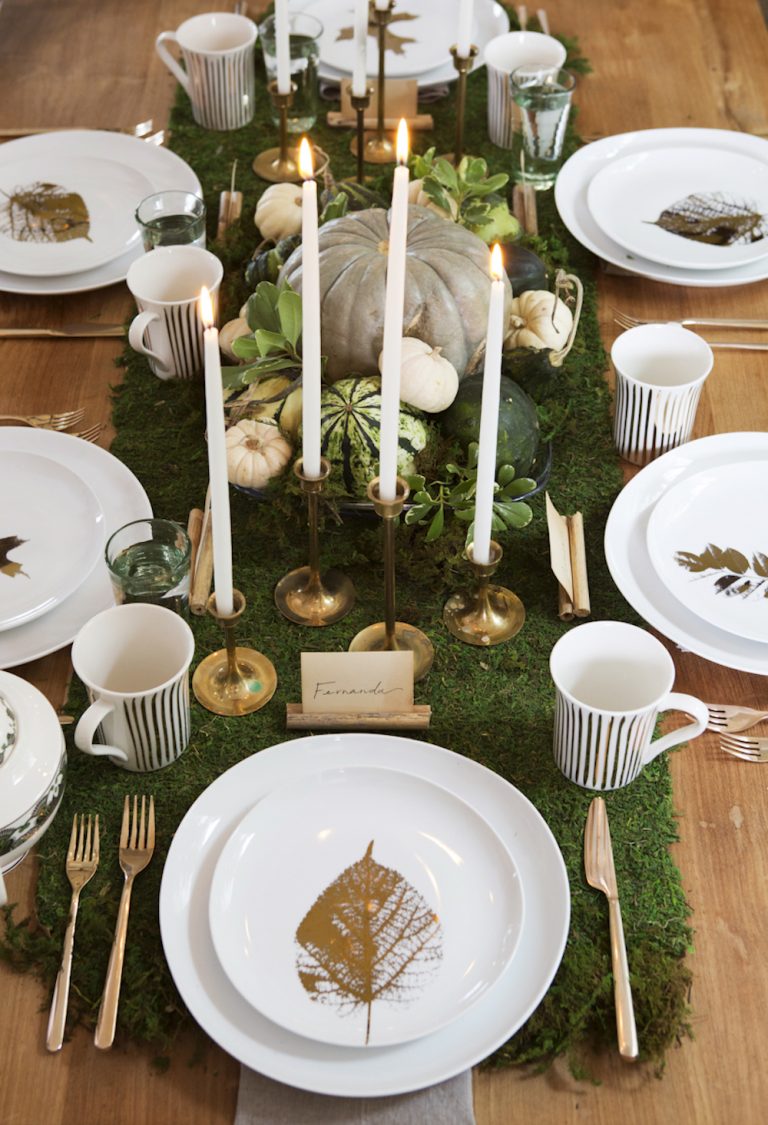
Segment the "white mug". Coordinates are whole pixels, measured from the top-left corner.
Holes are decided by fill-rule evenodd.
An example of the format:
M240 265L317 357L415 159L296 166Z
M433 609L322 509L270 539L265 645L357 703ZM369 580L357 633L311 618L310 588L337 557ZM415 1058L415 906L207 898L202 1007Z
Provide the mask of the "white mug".
M159 248L135 260L128 269L127 284L140 311L131 323L128 334L130 346L147 357L153 373L163 380L192 378L201 372L203 365L203 328L198 306L203 285L210 291L216 317L218 291L223 275L223 267L218 258L210 252L194 246L173 246Z
M246 17L226 12L201 14L184 21L176 31L163 31L156 39L156 52L189 95L195 121L204 128L223 131L241 128L252 120L255 110L255 73L254 50L257 34L256 24ZM165 42L177 43L186 67L186 73L166 47Z
M578 625L559 639L551 652L550 669L556 688L554 759L566 777L584 788L609 791L627 785L637 777L643 767L664 751L705 731L709 716L706 705L691 695L672 692L675 672L673 661L662 644L647 631L632 625L609 620ZM652 742L655 725L660 713L670 710L682 710L694 718L694 722Z
M566 48L555 38L538 32L516 31L497 36L485 46L483 55L487 73L488 91L487 113L488 133L491 142L503 148L512 149L519 111L511 95L510 76L513 71L524 65L538 63L549 65L559 70L564 65L567 54Z
M141 603L119 605L95 615L79 632L72 647L73 668L87 689L91 703L78 722L75 732L75 744L81 751L97 756L109 756L116 765L137 773L158 770L177 760L188 744L190 732L189 669L194 651L194 637L188 624L178 614L162 606Z
M669 450L687 442L690 438L703 385L713 366L713 350L699 335L677 324L660 323L637 326L622 333L614 342L610 353L616 376L615 412L613 429L615 446L623 458L637 465L644 465Z

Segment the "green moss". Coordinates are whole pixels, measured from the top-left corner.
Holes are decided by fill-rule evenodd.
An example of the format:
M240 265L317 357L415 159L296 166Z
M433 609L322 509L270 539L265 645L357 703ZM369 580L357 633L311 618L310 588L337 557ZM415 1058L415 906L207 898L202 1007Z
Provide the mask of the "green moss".
M241 635L270 656L279 671L279 688L270 706L250 719L225 720L193 705L193 737L185 756L167 772L141 778L80 754L70 745L70 774L61 813L41 844L36 921L13 921L11 909L2 955L19 970L34 970L51 986L57 970L69 901L63 861L73 812L100 812L103 825L102 865L81 899L70 1011L72 1020L93 1024L105 975L121 884L116 847L124 793L155 792L159 840L155 857L134 890L119 1017L121 1033L167 1051L188 1015L173 985L161 948L157 912L163 862L175 828L196 796L227 768L260 749L285 739L284 703L300 699L299 658L300 649L344 650L357 630L381 617L383 589L379 529L374 521L327 519L322 537L323 559L343 567L355 583L359 597L354 612L338 625L308 634L285 622L273 609L272 587L288 569L307 561L303 512L295 496L279 493L267 504L232 491L235 579L249 601ZM483 763L514 784L532 800L553 830L566 860L572 893L572 928L561 967L542 1004L519 1032L493 1056L490 1065L539 1064L563 1053L575 1061L583 1043L616 1044L606 901L585 884L582 859L583 830L591 794L565 781L554 764L551 749L553 691L548 672L549 649L568 627L556 618L556 587L549 569L543 497L537 497L532 524L506 542L499 580L520 594L528 612L524 629L513 642L482 652L454 641L440 623L444 600L465 576L460 539L447 536L424 551L422 528L400 529L398 540L398 615L426 630L436 649L434 669L417 691L417 700L432 705L433 725L426 738ZM658 758L629 789L607 795L643 1056L662 1061L665 1050L688 1032L686 1001L690 978L683 959L691 941L684 895L667 847L677 836L668 767ZM541 229L551 233L534 245L553 265L568 266L585 281L585 302L578 339L561 375L556 402L569 405L557 441L550 488L559 510L584 512L594 619L636 620L608 576L602 550L603 525L622 478L612 445L591 258L567 236L547 197L541 200ZM207 479L202 390L199 384L161 383L150 374L144 360L126 349L124 383L114 391L115 452L141 478L157 514L179 520L203 500ZM224 317L233 314L246 294L241 268L257 242L251 216L262 185L250 173L251 159L275 139L263 99L253 125L234 133L205 133L194 125L183 95L172 116L172 147L196 169L203 183L213 235L219 194L229 183L232 160L239 159L238 185L246 193L242 224L218 250L226 262ZM485 137L485 75L481 72L469 81L466 135L495 170L506 168L506 153L476 140ZM330 154L338 177L353 172L346 133L317 126L316 138ZM453 96L433 107L437 128L427 141L447 150L453 139ZM219 646L220 636L211 621L194 619L198 657ZM83 689L75 683L68 707L78 714L86 703Z

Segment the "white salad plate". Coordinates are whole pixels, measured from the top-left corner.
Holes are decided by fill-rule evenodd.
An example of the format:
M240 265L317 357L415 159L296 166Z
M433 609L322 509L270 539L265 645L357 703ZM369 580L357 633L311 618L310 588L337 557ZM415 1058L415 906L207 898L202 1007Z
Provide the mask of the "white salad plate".
M273 790L246 815L223 849L213 877L210 899L210 928L218 959L236 990L261 1013L290 1031L325 1043L368 1048L402 1043L434 1032L461 1015L496 983L511 961L523 926L523 896L513 859L490 826L471 806L444 787L400 771L366 766L350 766L322 771Z
M35 156L0 165L0 263L8 272L40 277L50 277L92 269L126 253L141 240L135 217L136 206L153 190L151 181L131 167L112 160L77 158L55 154Z
M129 469L110 453L93 444L65 433L24 427L0 427L0 455L10 452L28 453L47 458L87 482L104 514L104 541L119 527L133 520L151 517L152 510L144 489ZM115 603L105 563L96 565L87 579L68 597L48 612L32 621L0 633L0 668L10 668L58 650L71 642L81 627L95 614Z
M94 493L78 475L47 457L32 453L0 450L0 479L2 483L2 538L7 546L0 554L0 631L16 628L48 612L70 595L84 582L97 563L104 546L104 515ZM8 550L8 541L16 545Z
M390 26L395 35L419 39L415 44L404 43L402 55L387 51L387 74L393 77L411 77L416 79L420 88L454 82L458 76L450 54L450 46L455 43L458 26L459 0L442 0L438 6L431 0L416 0L407 7L407 14L418 17L412 21L395 19ZM340 16L337 0L296 0L291 10L304 10L320 19L324 26L324 33L321 39L318 73L321 80L335 83L351 76L354 64L354 39L336 41L339 28L352 26L354 18L353 3L346 5L347 17ZM509 17L504 8L493 0L475 0L471 40L479 48L472 69L482 66L484 46L493 38L509 31ZM367 73L372 79L378 76L378 50L375 37L370 33L367 45ZM438 60L434 65L422 68L414 62L417 51L420 57Z
M165 954L178 989L195 1020L226 1051L242 1063L274 1079L309 1091L342 1096L380 1096L407 1092L445 1080L488 1056L520 1027L542 1001L560 963L568 932L570 909L569 885L563 859L549 828L533 805L515 788L478 763L428 743L393 736L354 733L301 738L264 749L232 767L209 786L187 812L173 838L163 872L160 897L160 925ZM343 769L352 766L398 770L445 788L469 804L486 821L513 857L525 900L523 927L516 953L507 970L472 1006L442 1029L405 1044L364 1049L326 1044L292 1033L256 1011L232 985L217 958L208 923L209 899L215 870L227 841L256 802L279 787L327 770ZM267 864L275 859L272 851L263 858Z
M762 675L768 674L768 644L737 636L704 619L684 605L658 576L648 550L648 526L655 507L672 488L704 471L714 472L737 464L761 462L768 466L768 432L718 434L687 443L665 454L645 467L622 489L613 505L607 521L604 541L606 560L614 581L625 598L647 623L681 647L717 664L739 670Z
M587 200L592 217L607 236L634 254L676 268L712 270L746 265L768 256L768 163L731 152L707 148L646 149L613 161L595 175L588 187ZM699 200L694 209L712 214L710 230L728 231L718 226L728 209L753 213L754 230L730 245L705 242L678 234L665 228L663 215L683 205L690 208L692 196Z
M740 637L768 643L768 458L712 467L686 478L669 490L657 504L648 523L647 540L650 557L659 578L682 604L706 621Z
M768 257L743 265L714 270L700 270L663 265L632 253L604 233L591 214L588 202L588 189L593 178L612 163L639 152L652 150L673 151L687 146L713 151L713 159L723 160L732 155L749 157L768 166L768 141L759 137L733 131L691 128L668 128L644 130L603 138L582 147L565 162L558 175L555 186L555 201L563 223L577 241L608 263L647 278L671 284L698 287L719 287L748 284L768 278Z
M7 142L0 147L0 176L4 175L4 168L23 160L94 160L107 161L128 168L145 179L149 185L147 194L168 189L179 189L201 194L201 185L193 171L180 157L164 148L124 134L95 130L74 130L35 135ZM15 273L6 268L0 271L0 291L30 295L51 295L85 292L125 280L130 264L144 252L141 242L138 238L127 251L99 266L56 276L34 277ZM0 264L5 265L4 258L0 258Z

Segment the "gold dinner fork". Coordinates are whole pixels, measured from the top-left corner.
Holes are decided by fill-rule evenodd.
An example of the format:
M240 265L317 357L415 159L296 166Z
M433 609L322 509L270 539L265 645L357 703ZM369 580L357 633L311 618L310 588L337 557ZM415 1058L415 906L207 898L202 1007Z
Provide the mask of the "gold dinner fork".
M97 442L104 429L104 423L96 423L82 431L73 432L69 435L89 442Z
M85 415L85 408L75 409L56 413L25 415L20 416L0 414L0 420L19 422L33 427L60 430L66 430L82 421Z
M728 734L720 735L720 745L722 750L731 755L747 761L758 763L768 762L768 737L757 737Z
M683 318L665 323L673 323L684 327L697 326L726 327L760 329L768 329L768 320L723 318ZM614 308L614 321L621 327L627 329L647 324L660 323L660 319L650 320L635 317Z
M91 815L87 819L87 828L84 815L80 815L80 824L76 813L73 822L65 870L72 889L70 909L64 939L61 965L56 979L47 1031L46 1044L48 1051L55 1052L62 1048L68 1002L75 930L80 893L95 873L99 860L99 818L97 814L92 830Z
M726 733L735 734L748 730L768 718L768 711L762 711L751 708L732 705L714 704L708 704L709 720L707 729Z
M153 855L155 839L155 821L154 798L149 799L148 817L146 813L146 798L142 795L139 817L138 810L138 797L134 795L132 816L130 805L130 798L126 795L124 807L119 849L119 862L124 875L124 882L104 989L94 1039L97 1048L107 1049L112 1046L114 1039L132 887L135 876L145 869Z

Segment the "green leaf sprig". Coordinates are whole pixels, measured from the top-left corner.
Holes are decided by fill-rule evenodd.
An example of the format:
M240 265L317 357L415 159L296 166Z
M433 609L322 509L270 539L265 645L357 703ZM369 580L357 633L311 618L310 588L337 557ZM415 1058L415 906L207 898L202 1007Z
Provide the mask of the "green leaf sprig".
M224 389L242 388L265 376L284 371L293 371L300 377L302 357L301 343L302 323L302 297L286 283L279 287L269 281L261 281L248 299L246 306L246 318L252 331L251 335L237 338L232 345L233 352L242 359L248 361L246 365L221 368Z
M456 169L445 158L435 156L436 150L433 146L425 154L413 156L411 166L414 176L422 180L422 190L436 206L457 222L488 242L496 240L507 241L519 238L522 232L519 223L510 212L504 197L499 194L510 178L504 173L489 175L487 161L478 157L465 156Z

